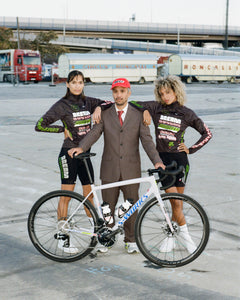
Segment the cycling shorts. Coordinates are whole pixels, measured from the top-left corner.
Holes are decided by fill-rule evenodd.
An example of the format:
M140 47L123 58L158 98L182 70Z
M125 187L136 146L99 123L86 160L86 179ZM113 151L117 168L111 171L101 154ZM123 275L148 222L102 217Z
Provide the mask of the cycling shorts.
M159 152L159 155L163 162L165 166L166 166L172 163L172 161L176 161L177 165L177 168L182 165L184 168L183 172L182 172L177 175L176 174L176 179L174 183L170 186L173 187L184 187L186 183L189 171L189 167L190 169L188 158L186 152L171 153L165 152ZM172 182L172 178L173 177L169 176L167 177L161 181L163 187L166 186L167 186Z
M61 183L64 184L75 184L76 182L77 176L80 180L82 185L86 185L90 184L89 176L88 176L86 168L84 164L83 160L72 158L68 155L68 152L69 148L62 148L59 155L58 160L59 167L60 169L61 179ZM94 181L94 173L92 164L90 158L89 159L88 157L87 162L90 172L92 178ZM87 151L88 152L91 150Z

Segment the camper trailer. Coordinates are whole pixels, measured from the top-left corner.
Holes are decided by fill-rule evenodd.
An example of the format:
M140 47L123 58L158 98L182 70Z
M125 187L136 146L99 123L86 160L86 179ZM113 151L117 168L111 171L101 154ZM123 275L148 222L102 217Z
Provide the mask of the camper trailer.
M67 78L69 72L73 70L80 70L84 75L86 82L101 83L106 82L112 82L116 78L121 77L125 77L131 82L137 82L142 83L155 80L157 76L157 56L153 55L117 54L88 54L68 53L60 55L58 62L59 74L59 78Z
M236 80L236 78L240 76L240 57L203 55L174 54L169 56L168 61L168 74L180 76L183 81L190 83L193 81L216 81L220 82L227 81L234 83Z

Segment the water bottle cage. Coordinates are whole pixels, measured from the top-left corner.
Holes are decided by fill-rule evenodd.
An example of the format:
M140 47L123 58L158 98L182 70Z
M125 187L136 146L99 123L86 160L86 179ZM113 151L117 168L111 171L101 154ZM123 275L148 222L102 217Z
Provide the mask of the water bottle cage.
M104 218L112 216L111 215L110 211L109 213L103 213Z
M126 213L129 209L130 208L126 209L125 207L121 206L120 209L124 212L122 213Z

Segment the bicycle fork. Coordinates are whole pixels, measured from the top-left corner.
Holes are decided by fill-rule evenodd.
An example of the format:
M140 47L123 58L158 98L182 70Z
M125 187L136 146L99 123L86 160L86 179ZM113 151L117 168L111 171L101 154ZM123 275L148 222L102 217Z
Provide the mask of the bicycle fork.
M172 234L174 233L174 229L172 225L172 223L170 217L165 208L164 203L162 200L157 184L151 186L151 189L153 189L153 193L155 194L159 204L162 212L170 229Z

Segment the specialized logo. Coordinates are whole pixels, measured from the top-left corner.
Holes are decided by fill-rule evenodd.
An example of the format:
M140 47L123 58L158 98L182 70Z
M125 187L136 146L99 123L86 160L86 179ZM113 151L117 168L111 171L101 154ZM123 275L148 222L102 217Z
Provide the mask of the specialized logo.
M79 106L76 104L71 104L70 106L73 111L79 111Z
M123 217L122 220L120 220L118 224L121 225L123 225L124 222L137 210L148 197L147 195L143 195L132 207Z

